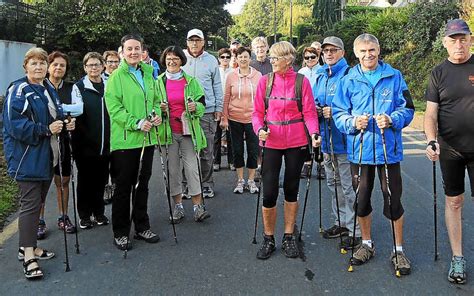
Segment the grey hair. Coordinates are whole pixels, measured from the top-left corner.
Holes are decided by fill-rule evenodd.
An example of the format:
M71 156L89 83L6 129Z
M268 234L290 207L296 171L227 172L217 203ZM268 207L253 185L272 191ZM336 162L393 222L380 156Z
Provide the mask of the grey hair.
M254 49L254 51L259 43L263 43L268 49L268 43L265 37L261 36L254 38L251 43L252 49Z
M378 39L373 35L368 33L364 33L360 35L354 40L353 46L354 48L354 53L356 50L356 48L358 44L363 43L373 43L377 45L380 49L380 45Z

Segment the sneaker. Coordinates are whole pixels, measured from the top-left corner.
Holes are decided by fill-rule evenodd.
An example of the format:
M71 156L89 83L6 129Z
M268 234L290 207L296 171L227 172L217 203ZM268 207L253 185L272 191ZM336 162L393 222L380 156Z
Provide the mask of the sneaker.
M256 257L259 259L263 260L268 259L275 250L276 250L274 236L270 236L264 235L264 239L262 245L257 253Z
M213 198L214 196L214 192L212 188L208 186L207 186L203 188L203 197L206 198Z
M335 225L330 228L325 230L324 229L323 236L326 239L330 239L337 238L341 236L348 236L349 234L349 230L345 227L340 227L337 225Z
M114 244L118 249L123 251L132 249L132 243L127 236L122 236L120 237L115 237L114 240Z
M242 194L244 191L245 182L243 179L238 181L237 185L233 191L235 193L237 193Z
M174 212L173 210L172 217L170 217L170 223L173 221L175 224L180 223L183 218L185 217L184 208L175 205Z
M95 221L97 225L102 226L102 225L104 226L109 224L109 220L106 216L102 214L103 215L97 215L97 217L95 217Z
M214 172L218 172L220 169L220 165L218 164L213 164L213 170Z
M86 219L80 219L79 225L81 229L90 229L94 226L93 225L92 221L88 218Z
M138 240L143 240L148 243L155 243L159 242L160 239L158 235L153 232L149 229L141 232L136 232L134 238Z
M296 244L296 240L294 235L292 234L285 234L282 241L282 250L285 256L289 258L297 258L299 255L299 251Z
M317 166L317 179L322 179L320 180L326 179L326 175L325 170L323 165L319 164Z
M58 223L57 221L58 227L61 231L62 230L65 228L67 233L68 233L72 234L76 232L76 226L72 224L72 223L67 215L65 215L58 218Z
M342 249L348 250L352 250L352 249L354 245L354 249L358 249L360 246L362 242L362 238L360 237L355 237L355 241L354 242L354 237L350 236L346 236L342 241L342 243L339 243L339 248Z
M46 237L46 233L47 229L45 221L42 219L40 219L38 224L37 235L37 239L40 240L44 239Z
M303 179L308 177L309 176L310 166L309 164L304 164L301 172L300 178L302 178Z
M259 189L256 184L254 180L248 180L247 182L248 188L251 194L254 194L259 192Z
M229 164L229 167L231 171L236 171L235 165L233 164Z
M365 244L361 244L357 251L353 253L353 258L351 258L351 263L355 265L361 265L365 263L371 259L374 256L375 252L375 248L369 246Z
M261 166L258 166L255 172L254 180L255 182L259 182L261 179Z
M210 217L210 215L205 209L203 204L199 204L194 210L194 218L195 222L201 222L206 219Z
M404 252L397 251L396 254L397 254L396 256L394 252L392 252L390 259L392 263L394 266L395 270L399 270L400 274L402 275L406 275L410 274L411 270L410 261L406 256ZM398 259L398 263L397 265L397 261Z
M449 271L448 272L448 279L451 283L462 284L466 283L467 278L466 269L466 261L464 257L454 256L453 255Z

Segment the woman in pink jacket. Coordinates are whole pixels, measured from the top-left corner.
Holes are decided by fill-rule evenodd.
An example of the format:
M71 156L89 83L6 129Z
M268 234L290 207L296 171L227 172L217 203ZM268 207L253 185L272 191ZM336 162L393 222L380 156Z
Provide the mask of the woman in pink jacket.
M234 164L236 168L238 179L237 185L234 190L234 193L242 193L247 186L251 194L258 192L258 188L255 183L254 179L257 166L258 146L258 139L252 128L252 117L254 98L258 82L261 77L261 73L249 66L250 60L251 50L245 47L239 47L236 51L235 55L238 66L235 70L228 74L225 87L223 109L223 116L221 120L221 126L223 130L229 128L231 137L232 149L234 156ZM244 177L244 136L247 148L247 155L248 181L246 187Z
M262 142L264 148L263 155L262 177L264 190L262 211L264 228L264 241L257 254L257 259L268 259L275 250L274 232L277 212L276 205L279 189L279 177L283 157L285 161L285 167L283 188L285 196L284 209L284 234L282 242L282 249L286 257L295 258L299 256L294 233L294 227L298 209L299 176L304 162L308 157L311 148L309 140L314 148L321 145L319 134L317 113L309 81L303 77L298 78L299 74L293 71L292 64L296 56L296 50L289 42L283 41L271 45L269 58L274 71L262 77L258 84L254 104L254 111L252 115L252 122L254 130ZM301 87L297 89L299 79Z

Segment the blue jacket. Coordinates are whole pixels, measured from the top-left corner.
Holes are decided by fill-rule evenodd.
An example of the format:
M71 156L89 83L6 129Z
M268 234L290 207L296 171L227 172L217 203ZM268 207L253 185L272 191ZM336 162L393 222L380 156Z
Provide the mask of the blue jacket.
M53 172L53 160L50 142L51 134L49 130L49 126L55 119L52 118L48 109L48 99L44 93L46 90L54 103L57 111L58 119L62 119L63 115L59 98L55 90L45 81L44 86L33 84L29 84L26 77L24 77L12 83L6 93L6 99L3 108L3 117L4 125L3 129L4 137L4 151L7 163L7 173L14 179L20 181L46 181L51 180Z
M401 73L389 65L379 61L379 66L382 72L381 77L374 87L367 79L362 72L360 65L354 66L342 80L340 85L332 102L333 116L336 125L339 130L347 134L348 150L348 158L351 163L359 163L359 151L360 131L355 128L355 117L366 114L370 115L368 126L364 133L362 157L362 164L379 165L384 163L384 157L381 132L372 116L382 114L390 115L393 125L385 131L387 154L387 162L391 164L400 162L403 158L402 136L401 131L412 121L414 114L414 106L406 84Z
M324 106L331 106L337 88L342 78L348 73L349 67L345 58L341 58L335 65L331 67L331 75L329 75L329 68L327 64L319 68L317 72L317 77L313 89L313 93L316 105L323 107ZM332 135L333 149L335 154L347 154L347 142L346 135L340 132L336 127L332 119L326 120L323 116L319 116L320 129L322 140L322 151L325 153L331 153L329 127L328 122L330 122L331 133Z

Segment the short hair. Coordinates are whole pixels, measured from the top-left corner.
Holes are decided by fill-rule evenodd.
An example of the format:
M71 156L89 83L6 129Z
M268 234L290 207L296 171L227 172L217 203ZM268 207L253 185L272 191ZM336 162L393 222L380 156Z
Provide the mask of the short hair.
M66 68L64 76L65 78L67 75L69 70L70 64L68 55L65 54L59 51L53 51L52 53L48 55L48 64L52 64L55 59L58 58L63 58L66 62Z
M33 47L26 52L23 63L23 67L26 68L26 66L29 60L35 58L46 61L48 64L48 56L47 52L43 49L38 47Z
M302 54L304 58L305 53L310 52L308 53L312 53L318 56L318 53L316 48L312 46L308 47L305 47L302 53Z
M112 50L108 50L103 53L103 57L104 61L107 61L107 58L110 56L114 56L118 58L120 61L120 57L117 51Z
M149 48L148 45L144 44L142 44L142 51L146 51L149 52Z
M243 54L241 53L246 52L250 55L248 56L251 56L251 50L249 48L242 46L240 47L238 47L235 51L234 53L236 58L237 56Z
M380 49L380 45L378 39L373 35L368 33L364 33L356 37L356 38L353 43L354 52L356 52L356 47L361 43L373 43L377 45Z
M171 53L180 58L182 66L183 66L187 63L187 59L181 47L177 46L168 46L163 52L160 57L160 62L161 64L166 66L166 56Z
M136 34L127 34L121 38L121 46L123 47L125 42L129 40L135 40L139 42L142 47L144 42L144 41L142 37L140 35Z
M261 36L254 38L251 43L252 49L256 49L256 48L259 43L263 43L268 49L268 43L266 38L262 36Z
M228 48L222 48L218 50L218 56L220 56L225 53L229 53L227 54L231 55L231 50Z
M317 48L319 47L320 48L322 47L321 43L317 41L313 41L315 42L311 43L310 47Z
M99 60L102 65L104 65L104 60L101 54L97 52L89 52L84 56L83 61L83 65L86 65L88 61L89 60L94 58Z
M296 51L292 44L290 42L286 41L280 41L278 42L273 44L270 49L270 53L279 57L283 57L290 61L292 64L296 58Z

